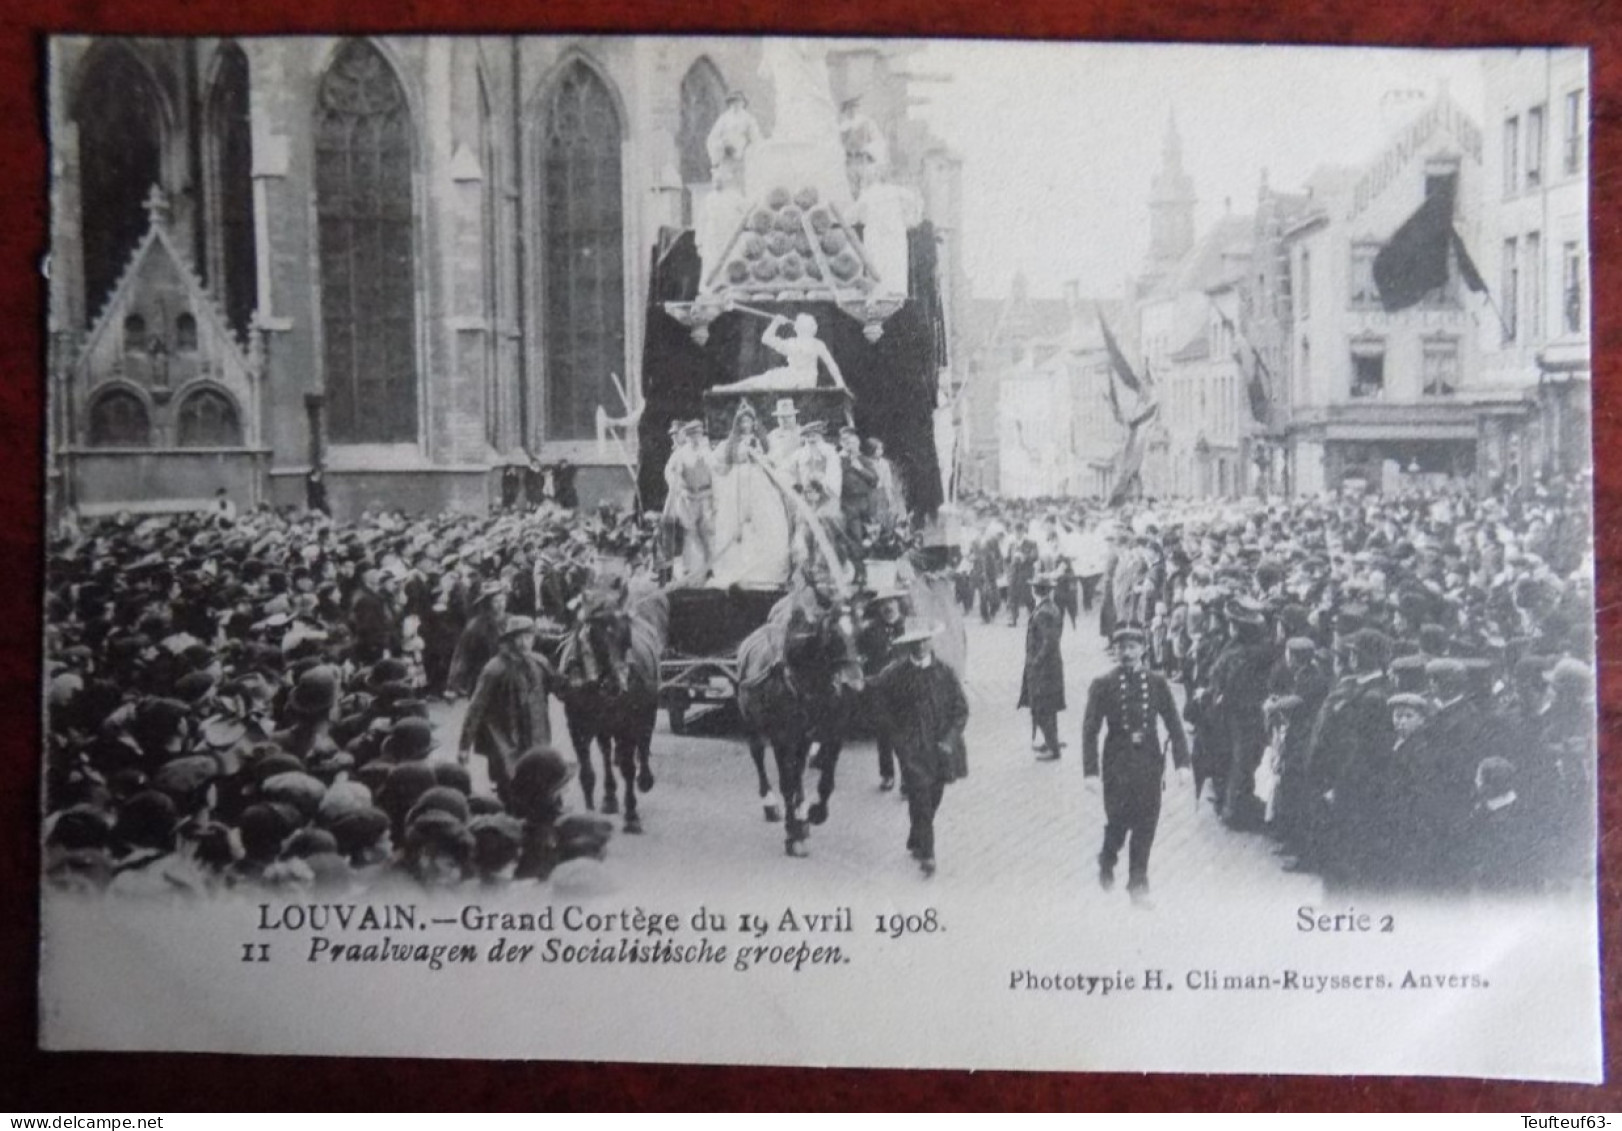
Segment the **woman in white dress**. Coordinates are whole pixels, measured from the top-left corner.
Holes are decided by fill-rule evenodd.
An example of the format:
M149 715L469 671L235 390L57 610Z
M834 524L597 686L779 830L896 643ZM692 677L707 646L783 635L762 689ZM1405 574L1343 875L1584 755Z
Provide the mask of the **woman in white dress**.
M710 585L724 587L732 584L773 586L785 583L789 572L790 524L785 502L762 466L765 456L756 414L747 401L740 403L728 436L716 450L716 550Z

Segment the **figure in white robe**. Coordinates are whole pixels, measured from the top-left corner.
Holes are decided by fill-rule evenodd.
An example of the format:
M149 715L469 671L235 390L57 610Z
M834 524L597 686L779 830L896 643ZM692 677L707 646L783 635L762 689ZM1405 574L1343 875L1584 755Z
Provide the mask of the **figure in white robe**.
M825 51L811 40L786 38L768 38L763 41L761 71L773 82L775 115L771 140L815 145L838 140L838 111L832 97Z
M874 293L894 296L907 294L909 287L908 231L922 222L923 210L921 198L913 189L882 180L877 180L867 185L854 206L852 218L863 226L862 245L868 262L878 278Z
M668 462L665 472L667 487L666 515L682 530L679 579L697 584L701 582L711 567L715 522L714 478L701 423L694 422L681 430L679 441Z
M702 284L708 286L711 282L711 277L722 263L749 212L749 202L739 188L723 180L718 170L712 190L703 196L695 221L695 240L700 259Z
M854 97L842 103L839 124L852 195L859 199L866 187L882 177L889 167L889 145L881 128L866 114L860 110L860 97Z
M764 468L766 458L753 409L744 401L740 406L729 435L713 454L716 471L716 516L715 549L710 584L714 586L781 586L787 582L790 568L791 525L786 502Z
M763 42L761 72L772 80L774 116L771 136L750 155L748 191L756 198L778 187L793 192L814 188L822 200L842 208L850 202L850 190L846 175L844 149L840 139L837 108L832 97L825 48L813 40L769 38Z
M747 161L749 150L762 140L762 133L757 121L749 110L746 96L739 90L727 95L726 108L717 119L706 138L706 148L712 170L712 179L718 188L723 182L742 192L747 187Z
M824 343L817 336L817 322L811 314L801 314L794 320L791 334L787 318L774 315L762 338L762 343L785 358L784 365L736 382L715 387L715 391L726 392L767 391L797 391L817 388L819 381L819 362L826 366L837 388L847 389L841 370Z

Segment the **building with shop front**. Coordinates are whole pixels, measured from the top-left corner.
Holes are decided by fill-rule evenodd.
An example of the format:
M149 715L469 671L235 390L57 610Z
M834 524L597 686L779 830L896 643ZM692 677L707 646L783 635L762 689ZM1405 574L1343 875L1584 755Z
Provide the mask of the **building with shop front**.
M1354 485L1373 490L1393 489L1413 480L1470 476L1476 471L1479 439L1494 417L1523 413L1520 397L1489 386L1482 378L1483 321L1494 318L1485 302L1465 287L1456 253L1449 249L1447 280L1406 310L1386 311L1374 278L1374 260L1386 243L1434 192L1454 197L1453 223L1472 259L1483 262L1485 178L1483 134L1475 118L1442 90L1415 110L1374 160L1359 169L1325 168L1308 183L1309 202L1282 234L1289 267L1288 421L1277 436L1286 461L1285 478L1295 494L1311 494Z
M1513 487L1538 474L1568 474L1591 466L1588 130L1588 55L1581 49L1494 51L1484 58L1487 137L1483 174L1483 269L1503 320L1493 320L1481 356L1483 385L1521 399L1524 411L1492 417L1481 435L1482 472Z
M598 442L599 413L621 418L637 406L654 257L687 230L711 178L705 141L731 90L741 90L769 136L773 93L756 39L497 36L216 39L66 37L49 41L49 122L53 144L49 364L53 498L90 510L183 505L222 487L240 504L302 502L309 469L322 466L334 511L482 509L498 499L501 466L530 458L576 465L581 503L629 498L635 467ZM918 190L940 241L956 238L958 161L909 114L908 46L847 39L830 45L828 64L834 96L862 95L862 109L887 134L894 178Z

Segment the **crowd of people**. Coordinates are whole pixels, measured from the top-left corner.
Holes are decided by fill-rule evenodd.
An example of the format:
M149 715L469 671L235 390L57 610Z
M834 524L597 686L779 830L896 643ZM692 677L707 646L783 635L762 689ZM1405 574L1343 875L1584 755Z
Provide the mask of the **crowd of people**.
M487 516L374 514L343 524L316 510L215 510L64 527L50 543L46 599L46 877L60 888L175 894L263 886L341 890L400 881L440 886L589 875L611 836L605 817L568 813L562 794L578 768L552 747L544 704L558 677L531 641L561 637L605 556L637 574L664 565L660 516L521 505ZM1228 828L1272 836L1286 868L1320 874L1330 891L1454 892L1558 889L1592 874L1595 777L1592 559L1588 484L1554 482L1483 498L1461 485L1380 495L1206 504L1146 501L1110 509L1086 501L971 498L958 504L957 601L989 621L1029 613L1021 707L1029 707L1038 758L1062 759L1058 714L1067 708L1060 635L1093 618L1124 664L1110 676L1161 713L1157 678L1180 692L1166 748L1187 753L1196 793ZM865 591L859 649L872 685L898 660L929 662L918 613L898 590ZM908 741L892 723L911 709L875 692L888 706L870 714L882 786L920 795L909 847L933 865L930 825L940 794L912 789ZM468 734L436 735L430 701L471 695ZM473 790L467 752L489 756L493 795ZM1089 690L1087 751L1110 719ZM531 686L522 709L505 709L511 686ZM961 733L961 720L940 711L942 733Z
M1285 868L1322 875L1327 890L1445 893L1551 890L1592 876L1596 776L1593 572L1589 483L1542 481L1519 491L1482 497L1460 482L1391 494L1232 504L1143 502L1110 511L1076 500L967 499L957 591L966 614L977 604L984 619L1031 610L1022 706L1031 706L1039 758L1057 761L1062 749L1053 718L1066 704L1056 633L1095 607L1105 639L1142 650L1142 664L1181 689L1180 714L1189 734L1194 788L1228 827L1274 837Z
M493 885L540 879L587 884L607 847L611 825L595 813L568 814L563 794L577 767L550 745L541 690L539 728L502 718L492 690L510 643L561 630L600 554L640 566L652 555L657 523L606 509L583 513L549 504L482 515L417 519L383 513L340 524L318 510L228 509L66 526L49 545L46 602L45 872L49 883L66 889L180 895L233 888L341 891L392 883ZM436 697L472 695L473 735L437 735L427 705ZM496 795L474 790L465 752L487 753L496 732L524 740L490 760ZM435 752L453 743L462 759Z

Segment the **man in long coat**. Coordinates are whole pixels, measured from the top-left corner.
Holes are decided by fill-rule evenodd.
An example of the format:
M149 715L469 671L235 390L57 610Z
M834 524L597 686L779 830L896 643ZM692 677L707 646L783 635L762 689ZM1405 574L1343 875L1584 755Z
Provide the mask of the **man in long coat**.
M1425 665L1435 706L1427 721L1406 741L1403 760L1410 788L1409 807L1397 846L1399 879L1405 888L1437 892L1464 891L1472 870L1464 852L1475 795L1476 774L1481 761L1503 753L1502 738L1487 701L1471 687L1465 662L1450 658L1435 658Z
M459 745L459 759L464 765L474 751L487 758L489 775L498 798L506 805L513 769L521 757L532 749L551 745L548 698L555 679L545 661L532 650L537 626L531 617L510 617L502 633L497 653L482 670L466 712Z
M1038 551L1034 541L1028 538L1018 538L1015 543L1007 564L1008 582L1008 598L1009 626L1017 626L1020 609L1032 607L1034 595L1032 584L1037 572Z
M967 756L962 734L968 718L968 704L958 677L934 656L929 643L937 629L914 622L891 643L901 656L870 683L900 764L909 812L908 850L917 859L925 877L936 872L934 819L948 784L967 775Z
M355 641L354 654L357 661L370 665L388 652L398 649L398 627L395 621L395 613L386 597L382 594L383 575L380 570L370 569L363 573L360 586L351 600L350 609L350 622Z
M1216 660L1210 676L1210 703L1205 720L1225 757L1216 774L1223 820L1231 827L1253 830L1261 825L1265 811L1254 792L1255 772L1267 739L1262 707L1266 698L1268 678L1277 655L1267 636L1263 609L1253 601L1237 599L1229 603L1227 614L1233 635Z
M1113 641L1120 662L1116 668L1092 681L1083 723L1083 768L1088 792L1096 792L1101 778L1106 822L1103 846L1098 858L1100 884L1108 891L1114 884L1116 863L1123 844L1128 846L1129 874L1128 889L1135 902L1144 902L1148 891L1148 863L1160 813L1166 757L1158 727L1164 725L1179 783L1188 778L1189 750L1171 690L1163 677L1148 670L1143 663L1145 640L1142 630L1126 626L1116 631ZM1099 732L1107 727L1101 760L1099 749Z
M1061 757L1061 744L1058 737L1057 714L1066 708L1062 656L1060 646L1063 628L1063 618L1053 597L1054 582L1050 575L1041 575L1031 584L1037 603L1028 622L1024 670L1018 706L1031 708L1033 726L1043 738L1038 760L1053 761Z
M1292 637L1287 641L1285 657L1276 664L1269 680L1269 697L1263 709L1279 747L1278 779L1274 796L1272 832L1289 852L1298 852L1312 807L1306 774L1308 745L1316 718L1330 689L1330 676L1318 660L1315 642L1307 637Z
M868 602L868 619L858 634L857 645L862 661L864 676L870 679L881 673L899 656L893 642L906 631L901 603L905 593L897 589L877 592ZM893 747L886 727L878 724L876 738L881 790L889 791L895 788L896 767ZM874 698L866 696L869 718L874 716Z
M489 581L482 584L474 599L472 614L463 627L450 662L446 685L447 692L458 695L468 694L486 665L498 650L499 639L506 620L506 589L500 582Z
M1309 739L1305 770L1310 805L1309 834L1296 870L1323 870L1329 883L1356 886L1367 876L1385 873L1385 866L1371 857L1389 847L1371 840L1365 827L1371 789L1386 776L1393 739L1389 702L1394 689L1384 670L1391 660L1392 640L1377 630L1364 628L1354 632L1342 643L1346 673L1327 696Z

